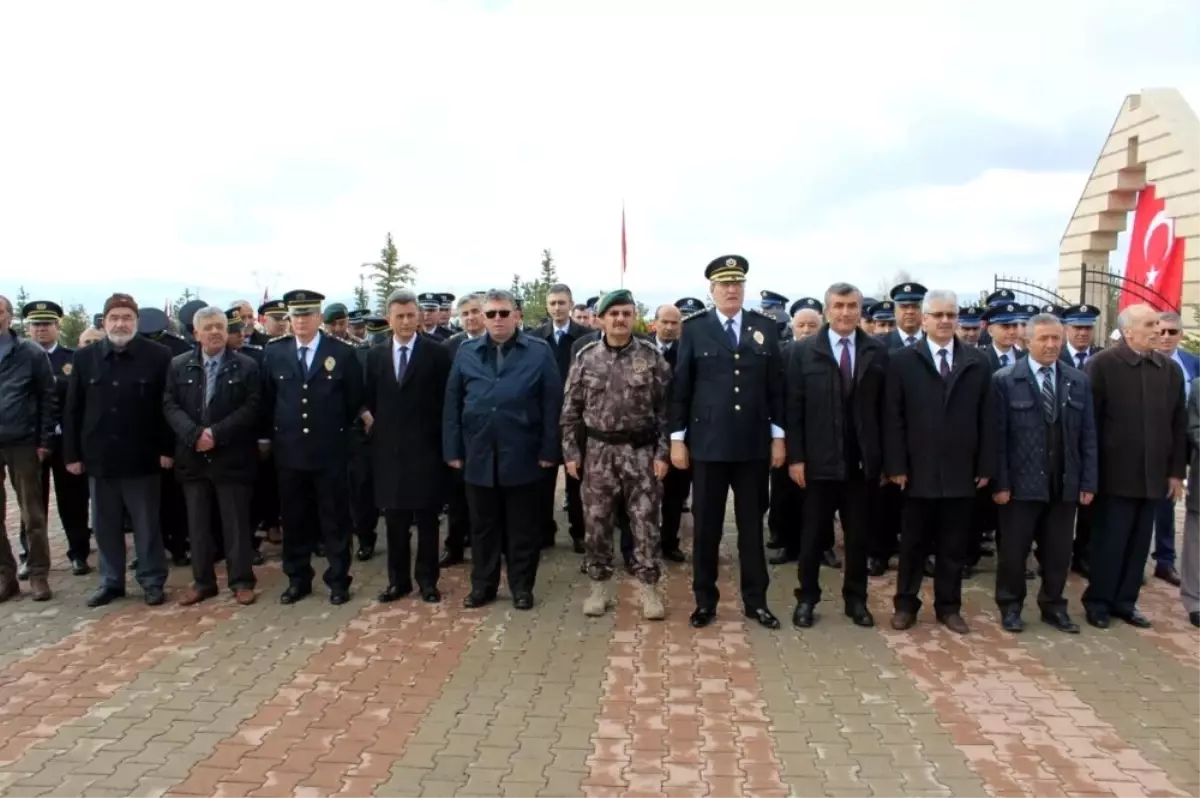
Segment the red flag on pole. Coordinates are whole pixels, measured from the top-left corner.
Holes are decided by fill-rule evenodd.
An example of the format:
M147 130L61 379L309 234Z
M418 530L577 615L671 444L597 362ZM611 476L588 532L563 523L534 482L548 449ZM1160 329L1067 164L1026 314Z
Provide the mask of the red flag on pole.
M621 242L622 270L622 276L625 272L627 267L627 247L626 236L625 213L624 207L622 203L622 219Z
M269 299L268 288L264 286L264 291L261 303L259 304L265 304Z
M1125 282L1119 302L1119 311L1132 304L1146 303L1161 311L1177 308L1181 302L1183 267L1185 255L1185 239L1175 237L1174 220L1166 215L1165 200L1156 198L1154 185L1148 185L1140 192L1135 210L1125 274Z

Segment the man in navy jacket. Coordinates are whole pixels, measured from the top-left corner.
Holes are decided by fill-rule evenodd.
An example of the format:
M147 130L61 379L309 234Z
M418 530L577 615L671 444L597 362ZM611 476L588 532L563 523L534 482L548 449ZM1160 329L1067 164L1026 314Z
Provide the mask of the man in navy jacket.
M455 357L447 385L443 419L443 453L449 466L463 471L472 523L472 590L463 603L468 608L484 606L496 598L503 555L515 609L531 609L542 538L539 511L540 488L546 469L555 467L559 454L558 423L562 405L562 384L551 348L543 339L518 330L515 299L507 290L488 291L484 304L486 335L462 344Z

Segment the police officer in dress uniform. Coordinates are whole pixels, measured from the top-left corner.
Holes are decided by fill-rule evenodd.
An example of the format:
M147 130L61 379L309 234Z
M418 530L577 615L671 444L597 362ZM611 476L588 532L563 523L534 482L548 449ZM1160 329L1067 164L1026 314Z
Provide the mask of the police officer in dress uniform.
M194 344L194 334L193 319L196 312L208 306L206 302L198 298L185 303L179 310L178 315L178 319L180 326L180 333L185 342L190 346ZM156 314L162 312L156 310Z
M864 297L862 304L862 319L860 323L860 328L866 333L870 335L876 334L874 321L870 314L872 309L879 301L872 297Z
M1090 358L1105 347L1094 345L1094 331L1100 312L1098 307L1084 303L1070 306L1063 310L1062 316L1066 329L1066 340L1060 354L1061 361L1081 371ZM1087 578L1090 574L1088 558L1096 506L1094 502L1087 505L1080 505L1077 512L1071 569ZM1200 479L1198 474L1194 479Z
M779 325L780 341L786 340L791 337L790 324L790 315L786 311L789 302L788 298L776 292L765 290L760 292L760 308L764 315L774 318Z
M438 323L442 303L440 293L425 292L418 295L418 301L422 314L422 320L421 331L436 338L441 341L447 340L450 336Z
M186 567L190 564L186 506L181 487L173 472L165 469L162 474L162 482L160 504L160 524L164 545L175 566ZM138 334L164 346L170 350L172 358L190 351L193 345L192 339L186 339L170 329L170 321L164 312L156 308L145 308L140 310L138 317ZM197 299L184 305L180 312L181 319L186 309L188 326L197 310L208 306L203 301ZM136 570L138 562L136 557L129 562L129 570Z
M20 310L26 334L46 351L54 375L57 400L55 428L50 455L42 462L41 477L43 512L48 508L50 478L53 474L57 510L68 542L68 557L75 575L89 574L90 532L88 525L88 509L89 498L87 478L67 472L63 458L61 416L65 407L68 379L73 367L74 350L58 344L59 327L63 314L61 306L54 302L38 300L26 303ZM28 578L26 533L22 522L19 535L21 550L21 565L17 575L22 579Z
M637 310L631 292L621 289L604 295L596 309L605 322L604 338L585 345L571 364L560 422L564 463L569 476L582 480L582 499L585 522L585 563L593 584L582 609L588 616L604 615L608 602L606 583L613 574L612 520L617 503L623 500L630 520L633 539L634 572L642 586L642 616L653 621L666 616L657 584L661 571L658 519L661 505L661 482L668 473L667 405L672 369L654 344L631 334ZM585 466L580 438L588 438Z
M883 300L868 306L866 312L870 317L871 329L877 337L888 336L895 328L895 303L890 300Z
M882 338L890 351L913 345L923 337L921 304L928 290L922 285L914 282L895 285L890 292L890 297L894 305L896 327Z
M447 339L456 332L451 325L451 316L456 296L452 293L440 293L438 296L440 302L438 315L438 327L442 332L442 340Z
M290 582L280 601L289 605L311 594L314 574L310 560L318 540L323 540L328 566L324 574L332 605L346 604L350 596L350 557L351 523L349 497L349 429L362 410L363 375L354 347L318 330L323 294L305 290L293 290L284 295L291 317L293 332L269 343L264 356L264 436L260 444L274 451L284 526L283 569Z
M348 332L351 337L363 342L367 341L366 319L372 314L368 308L357 308L350 311L348 315Z
M697 605L689 621L696 628L708 626L716 619L718 560L727 496L731 486L735 494L743 613L767 628L779 628L779 622L766 605L766 591L769 580L763 545L762 483L768 479L769 468L785 463L783 419L783 379L775 321L744 307L744 285L749 265L743 256L727 255L711 261L705 272L716 307L688 318L683 327L672 390L670 421L672 463L678 468L693 468L695 533L693 565L693 588Z
M982 332L982 320L984 309L976 305L959 307L959 316L956 331L958 338L970 346L978 346L980 336Z
M985 312L996 306L1001 306L1009 304L1016 304L1017 300L1014 292L1010 289L1004 288L1000 288L995 290L986 297L985 302ZM977 344L980 348L984 348L991 343L991 333L985 328L982 332L979 340ZM986 315L984 320L986 325Z

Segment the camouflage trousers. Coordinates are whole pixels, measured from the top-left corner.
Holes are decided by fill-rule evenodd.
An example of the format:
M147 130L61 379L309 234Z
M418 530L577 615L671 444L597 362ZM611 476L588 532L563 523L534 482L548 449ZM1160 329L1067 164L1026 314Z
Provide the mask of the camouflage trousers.
M624 498L634 542L633 556L635 576L643 583L656 584L661 572L659 518L662 496L662 483L655 478L653 470L653 447L636 448L627 444L611 444L589 439L586 449L581 495L585 524L585 568L592 580L606 580L612 576L614 553L614 518L618 504Z

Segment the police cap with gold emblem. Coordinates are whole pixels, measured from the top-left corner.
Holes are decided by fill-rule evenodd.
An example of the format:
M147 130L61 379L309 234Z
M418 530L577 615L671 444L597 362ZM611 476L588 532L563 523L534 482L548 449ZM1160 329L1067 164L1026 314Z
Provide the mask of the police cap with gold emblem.
M317 292L301 289L285 292L283 300L291 316L301 316L319 313L325 296Z
M423 310L438 310L441 306L441 299L438 293L429 292L419 293L417 298L419 306Z
M744 282L749 268L748 262L744 257L737 255L726 255L715 259L709 263L705 270L705 277L711 282Z
M259 306L257 310L259 315L266 316L285 317L288 313L288 308L285 302L281 299L271 299Z
M387 319L381 316L368 315L364 319L367 331L371 333L378 333L387 331L390 327Z
M907 282L894 286L889 293L890 298L897 304L920 304L923 300L928 290L921 284L914 282Z
M21 317L23 321L31 323L52 323L60 321L64 312L59 304L49 301L32 301L24 304L21 309Z
M797 312L803 310L813 310L819 314L823 313L823 305L821 301L811 297L804 297L793 302L789 308L789 314L794 317Z
M872 304L867 308L866 313L871 320L881 322L895 322L895 306L893 302L889 300L885 300Z
M244 328L244 324L240 314L240 307L234 306L229 308L224 312L227 320L227 329L229 333L237 333L242 332Z

